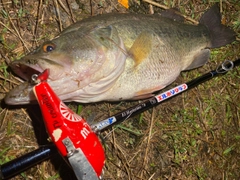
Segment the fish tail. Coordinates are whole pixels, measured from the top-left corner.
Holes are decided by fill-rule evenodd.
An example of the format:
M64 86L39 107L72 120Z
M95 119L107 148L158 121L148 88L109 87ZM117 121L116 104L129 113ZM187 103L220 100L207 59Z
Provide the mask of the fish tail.
M210 33L211 43L209 48L217 48L223 46L232 42L236 40L236 33L228 27L221 24L221 17L220 10L218 4L216 4L209 9L209 10L204 13L200 20L200 24L201 24L205 25L208 29Z

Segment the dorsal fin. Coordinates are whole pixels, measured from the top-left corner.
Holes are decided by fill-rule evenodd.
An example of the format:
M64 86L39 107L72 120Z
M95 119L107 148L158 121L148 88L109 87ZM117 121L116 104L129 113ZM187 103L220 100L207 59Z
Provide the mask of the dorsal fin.
M178 10L177 8L170 8L172 9L168 9L162 12L161 11L161 16L171 19L176 20L174 21L184 22L185 19Z

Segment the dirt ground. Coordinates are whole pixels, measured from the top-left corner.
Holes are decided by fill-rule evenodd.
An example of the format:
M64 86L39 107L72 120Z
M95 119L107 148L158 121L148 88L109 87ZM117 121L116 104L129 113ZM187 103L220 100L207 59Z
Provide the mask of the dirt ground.
M133 117L109 130L102 132L101 136L106 154L106 164L104 168L103 179L108 180L120 180L124 179L134 180L187 179L209 179L236 180L240 178L240 69L239 66L227 74L213 79L158 106ZM141 1L133 0L129 2L131 8L127 9L114 0L52 0L40 1L16 0L12 1L0 0L0 97L1 101L0 114L0 165L48 143L47 136L38 105L27 105L9 106L5 104L3 98L7 92L22 81L12 74L7 65L11 61L19 59L45 41L54 37L66 27L75 22L90 16L114 12L119 13L135 12L144 14L157 13L169 8L176 7L187 18L186 23L193 23L199 20L204 11L219 1L179 0L156 0L154 5L152 1ZM232 28L237 34L238 41L224 47L211 50L211 60L201 68L186 72L182 72L180 77L171 85L166 90L179 84L190 80L216 68L224 59L235 60L240 58L240 4L238 0L220 1L220 6L222 14L222 23ZM11 179L42 179L46 180L61 179L76 179L71 169L58 154L53 157ZM129 107L138 103L140 101L128 102L81 104L72 102L66 105L87 119L102 120Z

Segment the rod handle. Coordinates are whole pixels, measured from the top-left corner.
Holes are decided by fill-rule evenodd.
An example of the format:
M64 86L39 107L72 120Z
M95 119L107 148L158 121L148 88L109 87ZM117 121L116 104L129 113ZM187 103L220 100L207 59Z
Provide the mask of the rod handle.
M8 162L0 166L0 178L1 180L8 179L15 176L28 169L48 159L52 156L58 152L54 144L48 144L50 145L45 145L41 147L22 156Z

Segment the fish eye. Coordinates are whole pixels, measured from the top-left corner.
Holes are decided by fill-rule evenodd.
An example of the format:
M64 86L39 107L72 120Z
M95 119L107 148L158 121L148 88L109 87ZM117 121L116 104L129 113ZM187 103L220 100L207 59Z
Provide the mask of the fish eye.
M46 43L48 44L43 45L43 47L42 47L44 52L50 52L54 50L55 48L55 44L51 43Z

